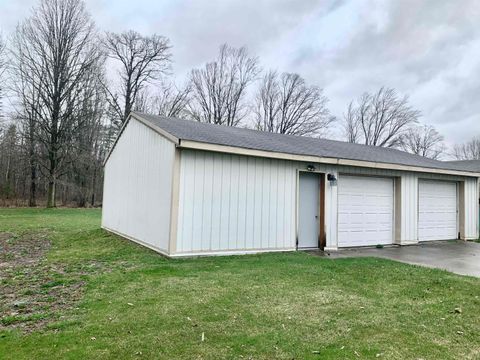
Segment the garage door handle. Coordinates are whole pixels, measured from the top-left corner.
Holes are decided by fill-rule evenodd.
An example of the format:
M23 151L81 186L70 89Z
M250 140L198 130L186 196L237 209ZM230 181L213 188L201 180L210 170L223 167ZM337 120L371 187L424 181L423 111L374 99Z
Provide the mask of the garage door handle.
M316 215L315 218L318 219L318 215Z

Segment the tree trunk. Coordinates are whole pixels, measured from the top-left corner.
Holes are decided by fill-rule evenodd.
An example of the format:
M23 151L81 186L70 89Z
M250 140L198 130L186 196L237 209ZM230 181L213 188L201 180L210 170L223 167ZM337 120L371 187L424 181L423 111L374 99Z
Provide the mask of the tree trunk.
M91 206L94 207L95 207L95 203L96 197L95 199L96 191L96 183L97 171L97 167L95 163L93 171L92 186L91 202Z
M10 171L11 157L11 153L10 151L8 155L7 158L6 166L5 177L5 183L7 186L8 188L10 176ZM14 150L12 149L9 150L12 151Z
M36 166L34 156L34 151L31 146L30 151L30 176L29 197L29 207L36 207Z
M51 178L49 181L48 185L47 200L47 208L51 208L56 207L56 182L54 178Z
M57 154L58 139L57 137L58 133L57 129L58 121L59 105L59 101L57 101L54 106L51 130L49 147L49 181L47 195L47 208L56 207L56 178L58 161Z
M29 198L29 207L36 207L36 171L34 170L32 170L30 181Z
M63 184L62 187L63 191L62 192L62 205L64 206L68 206L68 186L65 184Z
M130 74L126 85L125 101L125 105L124 114L122 121L122 125L125 123L129 115L132 108L131 99L132 94L131 93L131 86Z

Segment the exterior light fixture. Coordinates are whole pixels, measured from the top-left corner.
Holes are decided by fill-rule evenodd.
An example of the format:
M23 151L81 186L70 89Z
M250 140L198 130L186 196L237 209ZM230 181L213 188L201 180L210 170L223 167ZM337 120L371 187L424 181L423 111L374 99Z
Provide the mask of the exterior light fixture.
M330 173L328 174L327 175L327 179L330 183L331 186L336 186L337 184L337 179L335 175L336 174L332 174Z
M329 173L328 175L327 173L327 180L330 181L336 181L337 179L334 174Z
M312 172L316 170L314 166L312 165L308 165L307 167L307 171Z

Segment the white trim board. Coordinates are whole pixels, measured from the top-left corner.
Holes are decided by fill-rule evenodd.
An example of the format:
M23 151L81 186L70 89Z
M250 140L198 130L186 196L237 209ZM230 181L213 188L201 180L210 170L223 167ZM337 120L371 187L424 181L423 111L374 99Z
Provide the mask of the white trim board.
M108 152L103 164L104 167L116 146L126 127L132 118L133 118L173 143L177 146L180 142L180 140L169 133L148 121L145 120L140 116L133 112L131 112L122 126L109 151Z
M270 249L263 249L241 250L229 250L207 251L193 252L177 253L169 255L170 258L190 257L209 256L229 256L250 254L265 253L288 252L294 252L298 251L294 248L287 248L277 249L274 248Z
M446 174L470 177L480 177L480 173L476 173L464 171L430 168L388 163L374 162L359 160L355 160L304 155L300 155L243 148L238 147L214 144L200 142L180 139L178 147L188 149L200 150L241 155L252 156L277 159L327 164L331 164L347 166L361 167L392 170L439 174Z

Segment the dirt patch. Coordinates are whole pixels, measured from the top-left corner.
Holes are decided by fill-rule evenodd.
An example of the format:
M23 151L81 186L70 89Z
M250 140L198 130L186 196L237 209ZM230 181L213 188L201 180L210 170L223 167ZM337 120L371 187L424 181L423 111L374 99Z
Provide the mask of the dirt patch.
M0 269L5 268L9 268L30 265L34 265L41 261L45 252L50 248L50 243L46 236L42 234L18 236L14 234L4 232L0 234Z
M52 265L46 261L45 256L51 245L46 235L42 234L29 234L18 236L11 233L0 233L0 330L8 328L19 328L26 333L43 327L48 323L58 318L63 310L74 307L76 302L81 298L85 282L81 276L89 272L82 269L72 268L59 264ZM94 264L93 268L98 270L101 265ZM93 265L89 264L88 269L91 269Z

